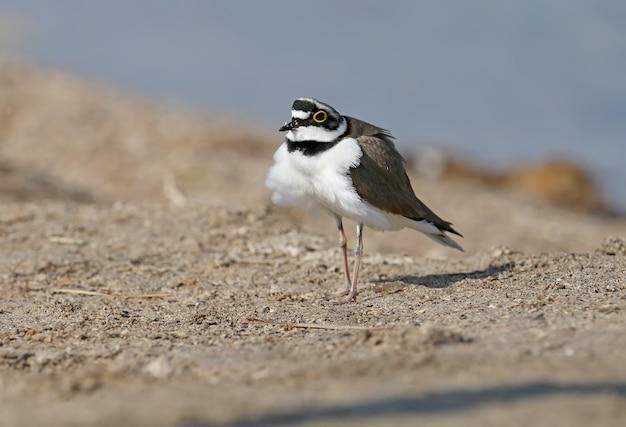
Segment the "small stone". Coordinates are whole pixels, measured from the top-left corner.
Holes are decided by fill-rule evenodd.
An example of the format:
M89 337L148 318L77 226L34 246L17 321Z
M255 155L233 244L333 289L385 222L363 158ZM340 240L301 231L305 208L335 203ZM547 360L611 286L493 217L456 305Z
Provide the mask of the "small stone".
M617 255L622 256L626 256L626 239L615 236L610 236L604 240L600 248L600 252L607 255L615 256Z
M167 361L163 357L159 357L153 360L145 366L144 370L148 374L155 378L159 379L164 378L168 376L173 372Z

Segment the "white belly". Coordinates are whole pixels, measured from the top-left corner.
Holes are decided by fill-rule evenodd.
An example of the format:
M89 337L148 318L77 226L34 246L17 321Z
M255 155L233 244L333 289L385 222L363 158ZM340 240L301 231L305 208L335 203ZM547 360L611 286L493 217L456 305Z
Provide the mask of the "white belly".
M374 228L385 230L394 228L383 213L362 200L354 188L348 173L349 169L359 164L362 152L356 140L348 137L329 149L313 156L306 156L297 151L289 153L286 144L281 145L274 155L275 163L270 169L266 181L266 186L273 192L272 201L277 204L292 205L298 206L310 211L322 209L367 225Z

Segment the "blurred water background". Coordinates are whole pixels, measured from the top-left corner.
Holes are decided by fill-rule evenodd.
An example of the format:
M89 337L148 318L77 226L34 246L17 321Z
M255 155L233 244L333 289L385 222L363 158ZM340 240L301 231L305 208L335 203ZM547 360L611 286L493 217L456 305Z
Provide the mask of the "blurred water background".
M288 120L292 98L308 95L330 103L346 114L356 116L391 130L403 148L433 144L467 156L484 165L503 168L555 155L568 157L589 167L621 208L626 208L626 2L615 0L529 0L522 2L496 0L386 1L350 0L339 1L153 0L0 0L0 51L35 64L65 70L166 102L182 103L211 112L219 112L276 128Z

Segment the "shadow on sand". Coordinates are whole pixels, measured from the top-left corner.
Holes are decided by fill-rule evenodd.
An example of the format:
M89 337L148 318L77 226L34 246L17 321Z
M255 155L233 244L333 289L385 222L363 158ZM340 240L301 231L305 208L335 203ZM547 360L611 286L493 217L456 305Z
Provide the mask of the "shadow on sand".
M408 275L404 275L387 278L384 280L373 281L374 283L391 282L400 282L409 285L414 285L425 286L429 288L445 288L465 279L481 279L496 276L502 272L511 270L515 264L513 263L507 263L500 265L491 265L484 269L468 272L435 274L420 276Z
M299 424L305 422L357 421L366 418L370 420L377 419L383 420L388 417L414 415L430 415L453 411L466 410L478 405L490 403L507 403L527 399L544 399L552 397L568 395L596 395L600 393L609 393L622 398L626 397L626 383L564 384L538 382L528 384L493 387L484 389L464 390L460 389L415 396L401 396L348 404L296 410L266 415L255 419L241 420L226 424L215 424L208 422L194 422L182 424L186 427L203 427L222 426L245 427L285 426Z

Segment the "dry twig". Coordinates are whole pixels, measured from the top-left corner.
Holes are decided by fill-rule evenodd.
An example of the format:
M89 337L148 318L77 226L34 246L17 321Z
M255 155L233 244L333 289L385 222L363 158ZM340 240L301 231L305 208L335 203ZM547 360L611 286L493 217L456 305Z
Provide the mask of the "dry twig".
M166 293L140 294L127 294L129 295L121 294L107 293L77 289L61 289L57 288L50 291L53 293L62 293L80 295L95 296L121 297L126 299L135 298L164 298L169 296L172 294Z
M382 330L394 329L394 326L384 326L380 327L364 326L340 325L323 325L311 323L300 323L278 322L269 321L256 318L248 318L247 320L250 322L260 323L275 326L299 328L310 329L337 330L360 330L362 331L367 330L371 331Z

